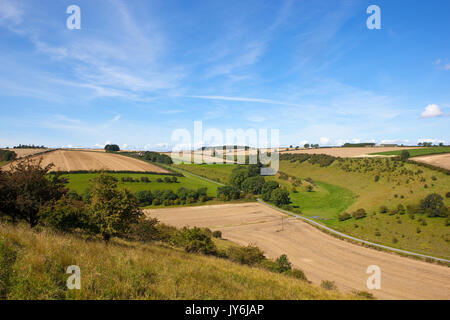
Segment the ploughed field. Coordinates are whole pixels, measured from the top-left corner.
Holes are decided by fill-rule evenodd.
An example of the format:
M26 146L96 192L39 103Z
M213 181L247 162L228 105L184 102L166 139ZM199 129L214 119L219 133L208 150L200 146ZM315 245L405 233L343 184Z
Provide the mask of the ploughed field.
M300 220L288 217L271 208L258 203L245 203L195 207L146 210L148 216L157 218L164 223L178 227L187 226L207 227L213 230L221 230L224 238L243 245L254 244L261 248L269 258L276 258L282 254L286 254L295 267L302 269L309 280L319 285L322 280L329 280L334 281L340 290L348 292L352 290L359 290L370 291L375 297L383 299L450 299L450 268L367 248L344 241L322 232L316 228ZM366 272L369 265L376 265L380 267L382 274L380 290L367 290L366 283L369 276Z
M101 152L84 151L55 150L55 151L32 157L37 161L42 157L42 164L47 165L53 162L54 166L50 171L54 172L59 171L63 171L67 172L74 171L97 171L101 170L110 171L123 171L144 172L167 173L169 172L167 170L155 165L136 159L117 154ZM2 170L9 170L9 165L3 165Z

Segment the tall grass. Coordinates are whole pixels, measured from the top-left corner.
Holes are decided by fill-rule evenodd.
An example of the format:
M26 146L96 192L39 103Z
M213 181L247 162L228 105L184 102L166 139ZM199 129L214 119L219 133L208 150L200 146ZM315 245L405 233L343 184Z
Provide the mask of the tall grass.
M14 226L0 223L0 298L7 299L352 299L360 297L322 289L303 281L261 269L236 264L223 259L187 253L182 250L158 243L146 244L115 239L108 244L96 239L88 239L75 235L63 235L46 229L31 230L24 226ZM81 290L67 290L66 281L69 275L64 272L69 265L78 265L81 270Z

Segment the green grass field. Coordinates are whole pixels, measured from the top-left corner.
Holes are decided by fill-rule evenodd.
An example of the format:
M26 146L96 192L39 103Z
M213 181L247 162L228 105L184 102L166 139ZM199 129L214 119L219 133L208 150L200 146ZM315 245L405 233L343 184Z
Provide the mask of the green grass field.
M281 185L286 186L290 192L291 204L292 206L300 208L303 215L311 217L315 217L326 220L335 220L337 216L355 202L356 198L353 192L345 188L335 185L323 182L315 181L316 186L314 188L312 192L308 192L304 191L300 188L296 188L298 192L294 194L293 187L288 183L280 179L276 179Z
M450 147L423 147L425 148L411 149L406 150L410 153L410 157L414 157L433 154L450 153ZM385 155L389 156L390 155L400 155L402 151L403 150L397 150L395 151L382 152L376 153L372 153L372 155Z
M217 181L221 183L226 184L227 183L232 170L236 166L232 164L201 164L203 165L197 164L180 164L178 165L172 165L172 168L179 168L193 173L200 176L205 177L209 179Z
M214 183L206 181L192 175L187 175L184 177L177 177L179 182L175 183L156 182L156 178L164 179L167 175L146 174L134 173L107 173L119 179L118 185L119 189L126 188L133 192L145 190L171 190L176 191L181 187L192 189L206 187L208 195L215 198L218 185ZM76 173L72 174L66 174L63 176L69 179L68 188L75 191L80 194L84 192L85 190L89 186L90 180L99 175L99 173ZM148 177L151 182L147 183L143 182L122 182L119 180L123 177L131 177L134 179L139 179L144 176Z

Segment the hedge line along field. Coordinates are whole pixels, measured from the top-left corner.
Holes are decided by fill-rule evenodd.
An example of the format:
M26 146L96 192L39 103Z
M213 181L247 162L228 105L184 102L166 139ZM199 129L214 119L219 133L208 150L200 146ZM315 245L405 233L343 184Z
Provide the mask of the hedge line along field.
M191 175L182 177L177 176L177 182L169 182L171 183L164 182L164 179L172 176L166 175L151 174L129 173L107 173L118 180L118 186L120 190L126 188L133 192L148 190L168 190L177 191L179 188L184 187L190 189L194 189L206 187L208 196L215 197L218 185L214 183L206 181L200 178ZM89 186L90 180L99 175L99 173L74 173L72 174L66 174L62 176L69 180L68 188L75 191L81 195ZM139 181L143 177L147 177L151 182L122 182L122 178L132 178ZM157 182L157 179L161 179L163 182Z
M100 240L86 240L77 235L56 233L46 229L36 232L26 227L0 224L0 261L4 261L0 270L0 279L6 280L7 287L0 287L0 293L8 299L33 299L40 300L57 299L80 300L93 299L147 299L166 300L189 299L299 299L365 299L360 296L327 290L297 279L258 268L241 265L224 259L196 254L187 253L182 249L176 248L160 243L143 243L113 238L108 244ZM64 270L71 265L78 265L82 273L81 290L69 290L66 285L67 275Z
M450 146L444 146L442 147L420 147L408 149L404 149L409 152L410 156L410 157L414 157L433 154L450 153ZM392 150L394 151L390 151L371 153L371 155L376 155L395 156L400 155L403 150Z

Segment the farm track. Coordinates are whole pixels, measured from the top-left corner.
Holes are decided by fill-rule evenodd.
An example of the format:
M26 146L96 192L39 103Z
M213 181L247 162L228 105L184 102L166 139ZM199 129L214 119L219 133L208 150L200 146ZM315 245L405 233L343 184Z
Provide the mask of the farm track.
M353 290L363 290L367 291L366 282L369 276L366 272L368 265L378 265L382 271L381 290L370 290L377 297L383 299L450 299L450 268L413 259L402 257L395 254L375 250L340 240L299 219L289 218L272 208L258 203L246 203L242 204L230 204L209 206L146 210L147 214L165 223L179 227L186 226L208 227L213 230L221 230L224 238L243 245L253 243L262 249L268 257L275 258L284 253L288 256L293 265L303 270L309 279L319 285L321 280L334 280L340 289L347 292Z

